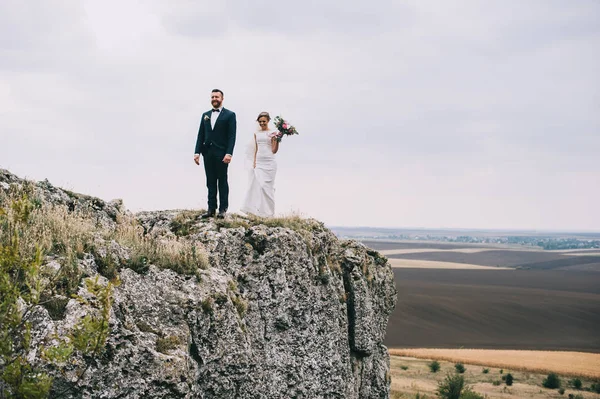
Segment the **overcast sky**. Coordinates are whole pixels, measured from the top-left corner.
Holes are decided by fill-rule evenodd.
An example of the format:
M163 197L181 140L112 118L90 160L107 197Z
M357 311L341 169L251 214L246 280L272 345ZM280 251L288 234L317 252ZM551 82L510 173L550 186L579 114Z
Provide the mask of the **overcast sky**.
M600 2L596 0L504 0L500 1L390 0L271 0L171 1L145 0L41 1L1 0L0 5L0 167L34 180L48 179L58 186L107 199L122 198L131 211L206 207L204 170L193 163L193 151L201 113L210 108L210 90L220 87L225 93L224 106L237 113L238 138L230 171L230 212L239 210L247 184L244 153L260 111L283 116L296 126L301 135L284 139L279 153L276 186L276 212L297 212L320 219L329 225L361 226L600 230Z

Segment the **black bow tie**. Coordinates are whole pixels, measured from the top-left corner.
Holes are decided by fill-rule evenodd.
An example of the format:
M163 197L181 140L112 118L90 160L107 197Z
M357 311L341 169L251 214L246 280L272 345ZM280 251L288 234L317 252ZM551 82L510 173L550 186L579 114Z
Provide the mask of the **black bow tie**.
M220 109L213 109L212 112L220 112Z

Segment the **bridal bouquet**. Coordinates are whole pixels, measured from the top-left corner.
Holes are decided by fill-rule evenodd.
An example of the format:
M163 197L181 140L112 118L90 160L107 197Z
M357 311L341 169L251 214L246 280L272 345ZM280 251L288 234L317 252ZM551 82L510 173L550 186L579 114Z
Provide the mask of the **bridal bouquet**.
M274 124L279 132L273 134L273 135L279 143L284 135L290 136L295 134L299 134L295 127L281 117L282 116L278 116L274 118Z

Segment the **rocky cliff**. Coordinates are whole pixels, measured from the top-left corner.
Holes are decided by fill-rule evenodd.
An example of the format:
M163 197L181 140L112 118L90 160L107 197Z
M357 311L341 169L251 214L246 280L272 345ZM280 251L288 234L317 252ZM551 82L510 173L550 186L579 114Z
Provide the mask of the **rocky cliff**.
M68 259L74 259L78 278L74 288L77 298L53 291L46 294L47 302L63 297L64 306L57 312L45 306L34 306L30 317L34 343L28 356L35 366L47 371L53 378L51 395L76 398L388 398L390 382L388 353L383 341L389 316L395 306L396 294L392 271L385 258L354 241L340 241L318 221L300 218L262 219L231 216L225 221L200 219L197 211L163 211L129 214L119 201L108 202L56 188L46 181L30 185L29 191L41 207L64 208L67 215L72 214L113 235L92 233L91 245L82 245L79 255L71 258L46 251L42 270L60 270ZM90 301L83 300L91 295L85 281L97 276L100 284L115 282L111 297L105 346L95 356L81 355L58 367L47 362L36 350L69 331L88 314L95 311ZM125 219L146 240L153 240L155 246L168 245L174 249L174 259L200 259L192 269L173 264L166 268L158 256L144 256L137 261L138 251L118 232ZM6 171L0 171L0 186L5 207L13 192L28 184Z

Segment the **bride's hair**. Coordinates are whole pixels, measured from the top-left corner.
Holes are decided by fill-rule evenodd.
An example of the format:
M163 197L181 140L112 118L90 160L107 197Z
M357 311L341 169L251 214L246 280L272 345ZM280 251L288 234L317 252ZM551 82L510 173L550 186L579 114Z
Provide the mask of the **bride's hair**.
M256 120L257 121L262 117L266 117L269 122L271 120L270 116L268 112L261 112L258 116Z

